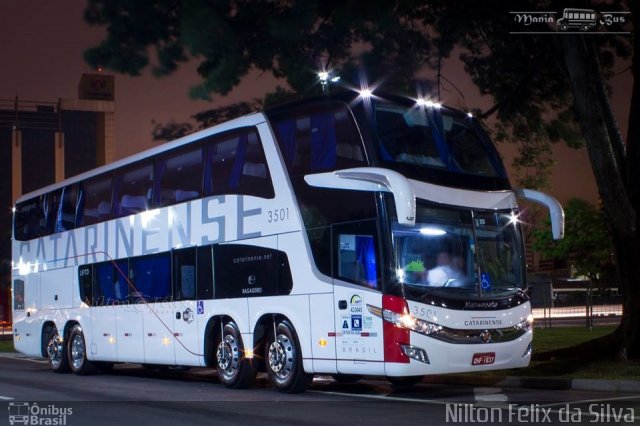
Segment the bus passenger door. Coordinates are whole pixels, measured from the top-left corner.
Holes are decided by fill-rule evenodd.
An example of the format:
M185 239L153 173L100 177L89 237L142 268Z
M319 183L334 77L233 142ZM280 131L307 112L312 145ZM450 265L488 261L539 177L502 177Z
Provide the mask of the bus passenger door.
M126 260L118 260L117 262L119 269L113 274L117 276L117 282L115 283L116 301L121 304L115 308L117 339L116 337L117 353L117 360L120 362L144 362L143 317L142 309L144 308L140 296L135 287L136 280Z
M138 361L150 364L158 364L173 365L175 361L173 346L173 310L171 296L171 256L169 252L165 252L146 256L132 258L129 263L130 270L132 302L131 307L135 309L140 317L138 321L143 325L141 330L136 330L141 336L140 343L143 343L143 360ZM139 342L136 338L134 341L137 347Z
M156 364L173 365L175 361L174 350L174 339L173 335L174 321L173 317L174 313L174 307L172 302L161 302L159 303L147 303L145 306L139 305L144 312L144 362L148 364Z
M132 303L125 305L119 306L116 311L117 350L117 358L119 362L144 362L143 319L142 310L144 307L138 304L139 300L132 298Z
M382 297L380 290L379 267L375 237L375 224L371 220L359 223L333 226L332 242L334 265L334 304L336 335L337 369L340 374L384 374L384 360L382 327L381 320L366 309L368 305L381 307Z
M199 330L197 316L203 314L204 310L203 301L196 302L196 287L210 288L212 286L211 247L190 247L173 251L173 301L172 305L175 361L176 365L199 365L199 358L202 354L200 347Z
M92 330L92 342L91 351L96 360L111 361L118 361L117 347L119 337L117 333L116 318L118 310L122 309L121 305L127 303L128 297L126 280L127 264L126 260L116 262L108 261L96 264L93 268L93 287Z

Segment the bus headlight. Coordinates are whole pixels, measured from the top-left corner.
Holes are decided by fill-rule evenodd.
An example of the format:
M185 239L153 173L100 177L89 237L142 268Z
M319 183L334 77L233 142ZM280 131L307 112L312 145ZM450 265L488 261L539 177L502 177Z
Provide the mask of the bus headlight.
M428 356L425 350L421 348L415 346L409 345L401 345L401 349L406 356L410 358L426 364L430 364Z
M374 315L396 326L420 333L421 334L428 335L442 330L442 326L415 317L407 313L402 314L386 309L384 309L367 304L368 310Z
M526 319L523 320L515 326L517 328L524 331L529 331L533 329L533 326L534 318L532 314L529 314Z

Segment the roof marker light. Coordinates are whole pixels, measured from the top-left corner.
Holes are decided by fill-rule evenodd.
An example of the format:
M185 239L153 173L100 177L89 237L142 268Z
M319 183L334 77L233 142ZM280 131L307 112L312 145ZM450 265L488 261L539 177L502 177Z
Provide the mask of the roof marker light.
M512 211L508 217L509 221L509 225L515 225L521 222L518 215L513 212Z
M364 98L370 98L373 94L372 90L365 88L366 89L361 89L359 92L360 96Z

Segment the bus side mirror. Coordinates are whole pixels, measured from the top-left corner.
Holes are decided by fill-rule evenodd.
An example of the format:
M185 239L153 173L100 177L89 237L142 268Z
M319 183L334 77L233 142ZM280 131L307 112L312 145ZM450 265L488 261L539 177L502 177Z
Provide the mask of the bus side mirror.
M564 212L560 203L553 197L547 194L538 191L527 189L520 189L515 191L518 197L523 199L543 205L549 210L553 238L557 240L564 238L564 229L565 225Z
M307 175L303 178L311 186L326 188L379 192L392 192L399 223L406 226L415 226L416 203L414 190L408 180L401 174L391 170L374 167L361 167Z

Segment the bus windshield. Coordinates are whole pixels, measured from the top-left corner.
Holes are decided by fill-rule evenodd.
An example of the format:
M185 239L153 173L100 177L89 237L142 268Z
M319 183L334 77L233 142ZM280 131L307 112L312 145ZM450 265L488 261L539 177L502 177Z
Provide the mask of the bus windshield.
M505 178L504 170L496 151L490 140L473 117L458 111L434 106L407 106L380 100L374 102L373 126L379 146L380 155L387 168L394 169L411 177L425 168L458 174L480 176L492 178Z
M465 209L449 209L419 205L416 223L414 227L394 225L393 234L397 276L408 297L419 300L421 295L437 293L465 297L486 295L493 297L516 292L524 286L524 270L523 247L520 228L516 219L516 212L511 210L494 212L476 211Z

